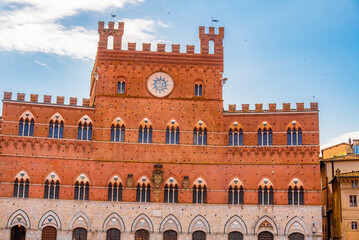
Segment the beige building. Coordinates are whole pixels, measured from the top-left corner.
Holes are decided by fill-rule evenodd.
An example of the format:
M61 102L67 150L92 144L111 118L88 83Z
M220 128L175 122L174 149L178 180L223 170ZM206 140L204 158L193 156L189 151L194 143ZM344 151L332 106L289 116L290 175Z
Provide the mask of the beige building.
M358 204L359 190L358 186L359 178L359 154L356 154L359 148L359 140L354 140L353 144L342 143L322 150L321 168L322 184L323 219L323 238L328 239L359 240L359 234L358 225L359 223L359 208Z

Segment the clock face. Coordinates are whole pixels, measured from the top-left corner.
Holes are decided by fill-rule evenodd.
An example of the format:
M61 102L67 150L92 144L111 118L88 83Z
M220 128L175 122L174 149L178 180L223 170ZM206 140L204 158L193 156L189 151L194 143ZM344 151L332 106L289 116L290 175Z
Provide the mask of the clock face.
M164 97L171 93L174 85L173 80L168 74L162 72L158 72L153 74L148 78L147 85L148 89L151 94L157 97Z

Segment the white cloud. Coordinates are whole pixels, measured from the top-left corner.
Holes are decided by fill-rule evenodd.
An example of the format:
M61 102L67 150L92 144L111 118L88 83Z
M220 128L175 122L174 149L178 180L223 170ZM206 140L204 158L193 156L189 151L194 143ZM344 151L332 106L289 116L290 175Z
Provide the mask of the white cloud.
M44 63L36 60L34 60L34 62L44 67L48 68L47 64Z
M74 25L66 27L60 23L60 20L66 17L74 16L80 13L95 12L102 12L110 8L122 8L126 4L137 4L143 1L143 0L82 0L64 0L60 1L48 0L0 0L0 4L5 6L10 10L3 10L0 19L0 50L28 52L42 52L69 56L82 59L94 59L98 40L98 33L94 30L88 30L81 26ZM124 41L139 42L157 42L156 30L160 27L166 26L159 21L144 19L125 19L125 28Z
M348 143L349 138L354 139L359 139L359 131L353 131L355 132L351 132L343 134L338 137L331 138L328 142L322 145L321 144L321 149L324 149L331 146L344 142Z

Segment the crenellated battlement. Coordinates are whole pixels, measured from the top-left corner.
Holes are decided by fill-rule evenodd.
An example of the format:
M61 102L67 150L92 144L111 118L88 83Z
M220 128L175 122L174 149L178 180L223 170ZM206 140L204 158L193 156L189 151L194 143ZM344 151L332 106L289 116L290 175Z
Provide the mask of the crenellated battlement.
M269 103L268 105L268 109L263 109L263 104L255 104L255 108L254 110L250 110L250 105L248 104L242 104L242 108L241 110L237 110L235 104L229 104L228 106L228 110L223 111L226 113L251 113L272 112L293 112L314 111L318 111L318 103L316 102L311 102L310 104L310 108L306 108L304 107L304 103L296 103L296 108L291 108L291 104L289 103L283 103L282 105L282 109L277 109L277 104L275 103Z
M30 101L25 101L25 93L17 93L17 95L16 99L12 99L12 92L4 92L4 95L3 100L10 101L17 101L26 102L37 103L52 104L70 106L77 106L90 107L90 99L86 98L82 98L82 105L78 105L78 98L72 97L70 97L69 102L69 104L65 104L65 97L61 96L57 96L56 98L56 102L52 102L52 96L50 95L44 95L43 97L43 101L39 102L38 94L30 94Z
M166 52L166 45L161 43L157 44L157 49L151 52L151 43L142 43L142 50L136 50L136 43L129 42L127 50L122 50L122 38L124 31L124 23L119 21L117 30L114 26L114 22L108 22L108 28L105 28L105 24L102 20L98 24L99 40L98 47L98 51L107 51L120 50L128 52L135 52L152 53L161 53L172 54L170 53L181 54L178 56L182 56L186 54L195 54L195 45L186 45L186 52L180 52L180 44L171 44L171 52ZM220 26L217 34L214 27L209 27L207 32L204 26L199 26L200 49L200 53L195 55L200 55L204 54L206 55L223 56L223 48L224 28ZM209 42L213 42L214 46L213 52L210 52L209 48ZM109 41L109 37L113 37L113 48L108 45Z

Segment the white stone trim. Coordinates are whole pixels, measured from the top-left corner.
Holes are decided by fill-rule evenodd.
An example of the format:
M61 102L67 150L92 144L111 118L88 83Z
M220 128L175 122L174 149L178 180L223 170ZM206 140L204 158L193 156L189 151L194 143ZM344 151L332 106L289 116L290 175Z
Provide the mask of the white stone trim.
M242 233L244 235L248 235L248 229L245 223L242 218L237 215L233 215L226 223L224 229L224 234L228 234L233 231L238 231ZM238 222L238 226L235 226L235 222Z
M13 226L20 225L28 229L31 227L31 223L29 218L27 214L21 209L15 211L9 218L7 222L6 228L12 228Z
M109 229L112 228L117 228L122 232L120 233L125 232L125 224L123 220L118 214L114 212L115 213L111 213L105 220L102 227L105 232ZM110 222L110 221L113 222L113 219L115 219L115 223L112 223L112 226Z
M56 213L51 210L49 211L48 211L43 215L39 221L38 227L39 229L43 229L45 227L50 226L54 227L58 230L61 229L61 223L60 219ZM51 219L53 220L48 220Z
M78 227L82 227L89 231L91 230L90 225L90 220L86 214L82 212L77 212L79 213L75 214L71 221L69 225L69 230L71 230L71 231L76 228ZM81 216L84 219L86 224L81 224L81 226L77 226L75 223Z
M153 233L154 231L154 229L153 224L151 220L147 215L143 213L136 217L132 224L131 228L131 232L136 232L138 230L142 229L148 230L148 231ZM147 229L144 227L146 226L137 226L137 224L142 220L144 220L147 224ZM142 224L144 225L144 223Z
M188 229L188 233L190 234L195 231L199 231L197 230L203 231L210 234L211 233L210 228L210 226L207 220L201 215L197 215L191 222ZM199 223L201 223L204 225L200 227L195 226Z
M182 227L180 222L174 215L170 214L166 216L162 221L159 228L159 232L162 233L166 231L167 230L172 230L176 231L176 232L181 234L182 232ZM176 228L171 226L166 226L169 221L173 220L171 221L173 221Z

